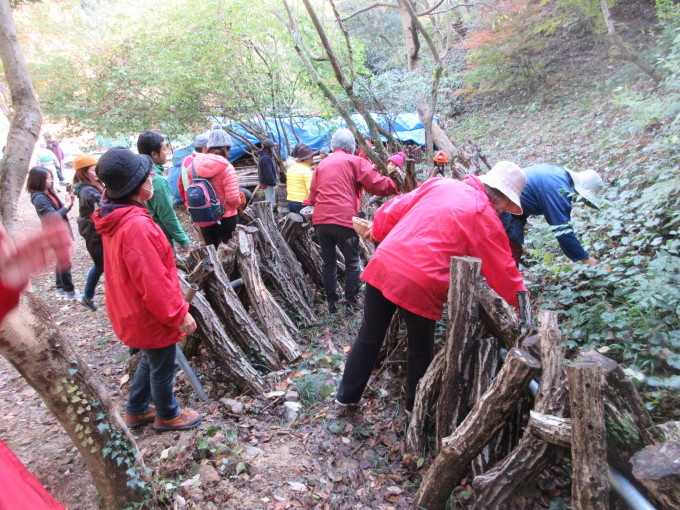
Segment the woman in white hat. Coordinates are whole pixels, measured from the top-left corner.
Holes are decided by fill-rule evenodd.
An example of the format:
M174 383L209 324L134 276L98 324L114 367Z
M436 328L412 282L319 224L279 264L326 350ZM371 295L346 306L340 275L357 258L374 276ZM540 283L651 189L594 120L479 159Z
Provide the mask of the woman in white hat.
M597 195L604 183L601 178L593 169L575 173L569 169L548 164L539 164L522 169L527 179L527 184L520 197L523 215L503 214L501 218L509 238L513 256L518 266L523 252L524 230L528 216L544 216L548 224L552 226L552 230L564 254L574 262L578 261L590 265L595 265L598 261L587 253L576 236L570 222L573 196L578 193L590 207L597 208Z
M521 169L512 162L500 162L487 174L481 177L469 175L462 181L446 178L433 178L412 192L393 198L376 211L373 225L363 237L382 241L361 276L366 283L363 321L356 340L349 354L337 396L339 405L358 404L377 359L386 331L397 308L401 309L408 330L408 356L406 394L406 408L409 412L413 406L417 384L432 360L435 323L441 316L448 289L451 256L470 256L482 259L481 272L491 287L510 304L517 306L516 292L524 289L523 279L514 263L498 213L505 211L521 214L520 195L526 181Z

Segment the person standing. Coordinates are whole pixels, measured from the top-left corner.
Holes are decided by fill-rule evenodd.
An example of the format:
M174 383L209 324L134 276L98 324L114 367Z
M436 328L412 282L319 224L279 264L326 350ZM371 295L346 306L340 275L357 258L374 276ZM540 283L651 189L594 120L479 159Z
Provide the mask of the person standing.
M164 136L157 132L150 130L146 130L139 135L137 142L137 147L139 154L148 155L154 163L153 175L152 179L154 192L148 199L146 205L153 219L160 227L173 247L176 242L183 251L188 251L190 240L179 221L173 207L173 201L168 182L163 176L163 166L167 159L167 148Z
M52 137L50 133L45 133L43 135L47 149L53 152L56 157L58 162L56 166L56 170L61 184L65 184L65 180L62 173L64 154L61 148L56 140Z
M66 184L61 173L58 160L55 154L47 148L45 142L40 142L36 151L36 165L45 168L51 172L53 180L53 187L55 191L60 192L62 191L61 186Z
M76 156L73 163L73 167L75 171L74 180L74 193L78 198L79 204L78 231L85 241L87 250L93 261L93 265L89 272L83 294L80 299L80 303L95 312L98 308L94 301L95 289L104 271L103 258L103 248L101 235L95 229L91 217L92 213L99 207L103 190L103 186L97 177L95 171L96 161L91 155L83 153Z
M91 215L95 226L103 239L107 310L113 329L122 342L131 347L141 349L142 356L133 378L125 410L125 424L132 429L151 423L156 431L188 430L195 427L204 419L197 411L180 407L174 396L173 386L175 381L177 344L184 336L196 331L196 324L189 311L189 303L184 300L171 247L161 228L154 222L144 204L155 192L152 180L154 163L148 155L138 155L123 147L114 147L102 155L97 166L97 175L106 187L101 207ZM156 408L149 406L152 398Z
M29 172L27 183L27 190L30 194L32 202L42 223L50 216L59 216L66 224L72 238L73 235L68 222L68 212L72 209L75 197L72 192L68 194L68 206L64 205L53 189L53 175L50 170L40 166L34 166ZM70 263L67 267L59 266L55 269L56 289L56 297L68 300L79 300L81 296L75 289L72 279Z
M268 138L262 144L262 148L257 152L258 162L258 177L260 188L265 190L265 199L271 203L273 210L276 210L276 189L277 179L276 164L273 158L273 152L276 147L275 142Z
M417 384L426 371L433 357L435 322L441 318L448 290L451 256L468 256L482 259L481 272L491 288L511 305L518 306L516 292L524 289L523 280L513 261L498 213L504 211L522 214L519 196L526 181L521 169L512 162L500 162L487 174L480 177L469 175L462 181L440 177L430 179L414 191L393 198L376 211L374 222L364 237L381 241L361 277L366 283L364 314L360 330L348 356L336 400L341 405L357 404L360 400L378 356L387 330L396 310L400 309L407 328L407 357L406 410L410 412L413 408Z
M312 169L313 158L318 153L306 145L301 143L296 149L296 163L289 168L287 174L287 192L288 208L290 212L299 213L304 206L303 203L309 196L312 177L313 174Z
M360 285L359 278L361 267L359 252L359 238L352 226L352 217L357 215L364 189L373 195L384 196L397 194L398 190L395 184L390 178L380 175L367 160L354 155L355 141L351 131L343 128L336 131L332 136L331 147L333 151L330 156L319 163L313 175L310 187L309 203L314 206L312 220L320 245L323 263L322 273L329 311L334 314L337 310L336 303L340 298L337 292L337 267L336 248L339 248L345 259L345 299L348 312L360 311L358 295Z
M574 172L567 168L548 164L539 164L522 169L527 177L527 184L520 196L523 214L519 215L504 213L501 218L505 228L516 264L519 266L523 252L524 230L529 216L544 216L548 224L552 226L552 230L563 252L570 260L592 266L599 262L587 253L579 241L571 224L572 199L575 194L581 195L590 207L597 208L597 195L604 184L598 173L590 169L580 172Z
M186 194L186 190L191 180L188 175L188 169L190 165L194 160L198 154L202 154L207 151L208 135L207 133L201 133L195 138L194 147L194 151L183 159L180 169L180 175L178 179L178 190L181 198L185 206L187 206Z

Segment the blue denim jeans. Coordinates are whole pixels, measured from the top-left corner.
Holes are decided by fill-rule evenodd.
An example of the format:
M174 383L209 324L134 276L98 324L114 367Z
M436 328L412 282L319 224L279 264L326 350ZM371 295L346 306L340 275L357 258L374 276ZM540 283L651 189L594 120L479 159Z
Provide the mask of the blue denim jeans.
M336 246L345 257L345 300L352 302L357 301L360 284L359 278L361 271L361 263L359 253L359 238L353 228L334 224L319 224L314 227L320 247L323 262L322 267L322 274L327 302L336 302L341 298L337 292L337 265Z
M179 404L175 399L173 390L175 375L178 366L176 360L177 345L173 344L159 349L142 349L142 356L132 382L125 411L129 414L137 415L147 412L152 398L156 408L156 416L165 420L171 419L179 415Z
M266 186L268 187L264 189L265 199L265 200L270 202L274 211L276 211L276 205L277 207L276 198L276 186Z
M84 291L84 296L88 299L92 300L95 294L95 289L103 273L103 269L95 265L89 271Z

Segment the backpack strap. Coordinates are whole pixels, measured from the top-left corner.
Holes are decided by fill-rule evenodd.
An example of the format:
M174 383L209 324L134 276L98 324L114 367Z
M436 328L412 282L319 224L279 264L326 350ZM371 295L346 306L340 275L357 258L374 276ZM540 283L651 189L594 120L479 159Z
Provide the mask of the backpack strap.
M194 163L192 160L190 167L192 175L192 178L198 178L197 172L195 170Z

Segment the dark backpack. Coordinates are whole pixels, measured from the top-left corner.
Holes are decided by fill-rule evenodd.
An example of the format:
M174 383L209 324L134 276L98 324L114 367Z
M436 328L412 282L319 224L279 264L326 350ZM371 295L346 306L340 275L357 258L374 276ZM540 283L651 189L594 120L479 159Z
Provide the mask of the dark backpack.
M192 161L191 168L192 179L186 191L187 205L193 222L199 227L207 227L220 223L224 212L224 207L220 202L209 178L199 177L196 172Z

